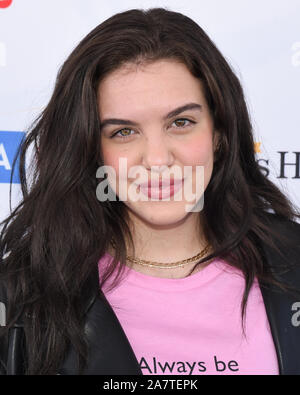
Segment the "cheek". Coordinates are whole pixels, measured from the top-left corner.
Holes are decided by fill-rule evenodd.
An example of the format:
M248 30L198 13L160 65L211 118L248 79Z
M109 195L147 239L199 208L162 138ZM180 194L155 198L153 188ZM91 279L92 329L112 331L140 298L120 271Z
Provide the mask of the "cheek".
M205 136L197 136L187 142L183 145L181 153L182 161L187 165L201 165L205 166L210 164L213 160L213 150L212 139L210 135Z
M119 167L118 163L119 159L119 155L112 150L107 149L103 149L102 152L102 157L104 165L113 167L117 170Z
M102 157L104 165L109 166L110 166L115 169L115 173L117 178L119 177L119 171L121 168L124 169L124 160L126 160L127 166L127 172L128 170L132 164L132 157L133 155L131 151L127 149L120 149L118 146L114 145L107 144L102 146ZM122 162L119 160L122 159Z

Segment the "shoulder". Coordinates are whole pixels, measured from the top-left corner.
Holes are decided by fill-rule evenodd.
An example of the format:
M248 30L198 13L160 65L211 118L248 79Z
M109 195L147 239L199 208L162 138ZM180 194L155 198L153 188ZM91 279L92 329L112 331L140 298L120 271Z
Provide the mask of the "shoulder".
M280 217L274 214L268 213L266 220L270 234L272 243L267 243L263 240L261 244L263 251L265 260L265 264L273 273L278 280L287 282L294 285L299 289L300 279L300 225L298 222L285 218Z
M272 213L267 213L266 218L266 223L269 227L270 232L273 237L273 241L278 245L278 247L284 248L286 247L293 246L296 248L300 247L300 223L293 220L283 217L277 215Z
M288 230L293 230L299 233L300 235L300 223L294 220L291 220L285 217L278 216L278 215L274 213L266 212L266 219L269 223L274 225L277 228L285 228Z

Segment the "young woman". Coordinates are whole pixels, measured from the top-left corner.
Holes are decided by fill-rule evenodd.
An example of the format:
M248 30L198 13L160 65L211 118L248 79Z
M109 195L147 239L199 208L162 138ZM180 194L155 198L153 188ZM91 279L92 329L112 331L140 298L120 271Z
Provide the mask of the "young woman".
M286 196L264 175L256 161L251 124L240 83L220 52L206 34L194 21L179 13L159 8L144 11L135 9L116 14L99 25L80 42L61 68L50 102L33 126L20 148L20 175L24 199L3 224L0 243L1 259L1 371L5 374L268 374L300 373L300 320L298 312L300 305L300 226L296 221L300 216ZM32 183L28 187L25 169L25 156L33 142L35 151L32 160ZM130 176L130 169L143 169L140 183ZM193 200L185 193L176 201L177 192L184 192L186 184L191 187ZM114 173L116 184L102 174L107 167ZM108 191L115 192L116 198L103 198ZM147 199L134 199L136 192ZM128 191L127 199L120 198Z

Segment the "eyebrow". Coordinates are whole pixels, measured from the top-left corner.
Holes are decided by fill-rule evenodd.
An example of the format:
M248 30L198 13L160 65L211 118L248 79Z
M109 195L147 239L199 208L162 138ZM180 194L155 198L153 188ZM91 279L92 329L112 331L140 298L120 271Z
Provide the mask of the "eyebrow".
M197 103L188 103L173 110L163 117L164 121L165 120L169 119L185 111L190 110L197 110L201 111L203 106ZM113 118L108 118L110 119L104 119L100 124L100 128L102 129L106 126L110 124L111 125L126 125L131 124L129 125L137 126L138 124L139 123L129 120Z

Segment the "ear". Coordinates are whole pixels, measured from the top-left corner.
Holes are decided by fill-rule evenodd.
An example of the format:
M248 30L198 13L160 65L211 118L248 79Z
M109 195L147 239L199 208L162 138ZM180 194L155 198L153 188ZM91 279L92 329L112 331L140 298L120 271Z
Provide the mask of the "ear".
M221 135L218 130L214 130L213 133L213 151L214 158L213 160L215 164L219 159L219 156L221 144Z
M219 150L221 141L220 132L214 129L213 132L213 148L215 154L218 150Z

